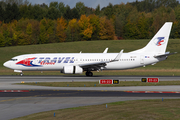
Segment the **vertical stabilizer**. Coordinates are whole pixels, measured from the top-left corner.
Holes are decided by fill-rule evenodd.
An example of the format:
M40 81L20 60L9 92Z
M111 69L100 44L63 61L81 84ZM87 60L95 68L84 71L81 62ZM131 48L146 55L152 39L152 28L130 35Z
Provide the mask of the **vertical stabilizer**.
M144 48L134 51L130 52L133 53L150 53L163 54L165 53L168 42L171 29L172 25L172 22L166 22L156 34L151 40Z

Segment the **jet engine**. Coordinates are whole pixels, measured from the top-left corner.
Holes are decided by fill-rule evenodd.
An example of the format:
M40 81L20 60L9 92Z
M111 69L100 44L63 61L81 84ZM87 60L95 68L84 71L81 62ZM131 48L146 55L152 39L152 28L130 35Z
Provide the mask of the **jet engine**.
M63 71L64 74L79 74L83 73L83 69L81 67L77 66L64 66Z

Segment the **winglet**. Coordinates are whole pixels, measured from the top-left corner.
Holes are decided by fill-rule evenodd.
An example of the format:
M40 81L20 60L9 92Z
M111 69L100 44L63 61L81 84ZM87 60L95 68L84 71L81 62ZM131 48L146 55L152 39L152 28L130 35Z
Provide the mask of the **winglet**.
M110 62L118 61L120 58L124 50L121 50L119 54L117 55L115 59Z
M103 53L107 53L108 49L109 48L106 48Z

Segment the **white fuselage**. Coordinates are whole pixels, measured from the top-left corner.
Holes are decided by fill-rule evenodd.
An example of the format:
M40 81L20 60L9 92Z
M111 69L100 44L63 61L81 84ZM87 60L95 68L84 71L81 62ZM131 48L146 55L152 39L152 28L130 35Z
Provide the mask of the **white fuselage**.
M71 53L67 54L65 53L61 54L57 53L48 53L44 54L28 54L17 56L6 62L4 65L5 66L11 69L17 70L28 71L39 71L52 70L56 70L60 71L64 69L62 68L65 66L78 66L84 64L100 62L109 61L113 60L118 54L118 53ZM134 68L143 66L151 64L154 64L158 62L166 59L166 57L159 58L155 58L154 55L155 54L139 54L127 53L123 53L120 59L117 61L106 63L106 66L100 68L103 70L118 70ZM31 58L33 59L28 59Z

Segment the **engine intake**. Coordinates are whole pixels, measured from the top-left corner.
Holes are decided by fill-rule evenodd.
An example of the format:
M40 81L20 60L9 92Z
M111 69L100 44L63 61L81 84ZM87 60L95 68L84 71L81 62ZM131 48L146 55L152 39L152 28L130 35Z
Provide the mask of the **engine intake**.
M64 66L63 70L64 74L79 74L83 73L83 69L81 67L77 66Z

